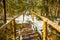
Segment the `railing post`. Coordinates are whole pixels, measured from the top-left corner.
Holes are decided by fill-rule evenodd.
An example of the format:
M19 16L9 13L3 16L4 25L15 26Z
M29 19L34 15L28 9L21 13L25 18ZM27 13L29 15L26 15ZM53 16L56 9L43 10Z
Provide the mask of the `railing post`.
M13 36L13 40L16 40L16 30L15 23L15 19L13 19L12 22L12 26Z
M21 22L24 22L24 18L25 14L23 14L23 21Z
M47 40L47 22L45 21L43 21L43 40Z
M19 40L20 40L20 26L19 28Z
M7 39L5 40L8 40L8 34L6 35L7 37L6 36Z

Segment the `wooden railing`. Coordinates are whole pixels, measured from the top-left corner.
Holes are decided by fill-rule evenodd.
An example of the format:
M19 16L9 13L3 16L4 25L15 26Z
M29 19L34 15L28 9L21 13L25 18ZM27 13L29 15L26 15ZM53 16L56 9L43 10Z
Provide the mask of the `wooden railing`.
M47 18L39 15L32 11L29 12L34 13L30 15L32 15L32 17L34 17L34 15L35 15L42 19L43 21L43 40L47 40L47 24L51 25L51 26L59 32L60 32L60 26L53 22ZM13 37L13 40L16 40L16 31L15 22L15 18L18 18L16 17L12 19L12 20L0 27L0 30L1 32L5 30L4 29L8 27L10 24L10 26L12 29L13 35L12 33ZM35 20L33 18L32 19ZM24 18L23 17L23 19L24 19Z
M45 17L35 14L35 15L39 16L42 20L47 22L47 24L51 25L51 27L55 29L59 32L60 32L60 25L58 25L52 21Z
M49 27L51 27L58 31L59 33L60 31L60 26L53 22L47 18L42 16L36 15L38 16L42 19L44 23L43 24L43 40L47 40L47 24L52 26Z
M32 14L33 15L33 14L37 16L41 19L43 20L43 40L47 40L47 24L50 25L52 25L50 26L59 32L60 32L60 25L58 25L52 21L47 18L40 15L39 15L33 11L31 9L30 11ZM33 18L33 16L31 17Z
M8 31L7 29L11 30L13 36L13 38L11 39L16 40L16 24L15 24L15 20L17 17L12 18L9 22L6 23L0 27L0 33L4 33L4 34L7 34L5 32ZM6 40L9 40L7 37ZM8 36L8 34L6 36ZM12 29L12 30L11 29Z
M32 11L29 11L32 13L37 16L44 21L48 22L46 23L50 25L59 32L60 32L60 25L58 25L54 22L45 17L42 16L37 14L38 13L36 13Z
M5 31L9 31L6 29L8 29L12 30L10 31L12 34L12 38L10 39L15 40L16 40L16 28L17 24L15 23L15 19L21 15L17 15L19 16L16 16L11 19L9 19L11 20L0 27L0 33L3 34L3 33L6 34ZM23 11L23 22L24 20L24 15L25 11ZM6 40L10 40L8 38L7 39L8 33L6 36ZM9 36L9 38L10 38L10 37Z

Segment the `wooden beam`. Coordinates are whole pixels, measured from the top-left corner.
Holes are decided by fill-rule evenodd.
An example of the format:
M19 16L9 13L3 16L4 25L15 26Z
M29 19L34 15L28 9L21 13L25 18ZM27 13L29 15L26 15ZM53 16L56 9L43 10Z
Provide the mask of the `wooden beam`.
M45 21L43 21L43 40L47 40L47 22Z

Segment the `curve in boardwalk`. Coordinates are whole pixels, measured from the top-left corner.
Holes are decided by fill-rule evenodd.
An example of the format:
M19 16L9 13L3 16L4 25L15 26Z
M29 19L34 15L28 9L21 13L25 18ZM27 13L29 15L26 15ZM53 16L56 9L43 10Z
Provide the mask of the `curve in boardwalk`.
M38 33L35 31L31 29L31 25L28 23L23 23L22 27L20 27L21 31L20 32L21 34L19 35L22 35L22 40L40 40L41 39Z

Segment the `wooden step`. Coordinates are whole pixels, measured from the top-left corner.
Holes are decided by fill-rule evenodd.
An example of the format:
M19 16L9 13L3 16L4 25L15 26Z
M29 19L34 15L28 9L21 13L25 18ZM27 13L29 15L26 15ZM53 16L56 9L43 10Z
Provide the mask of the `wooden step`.
M29 24L24 24L23 23L22 28L20 31L21 34L19 35L22 35L22 40L40 40L39 36L37 32L32 30L31 27L31 25Z
M37 39L30 39L33 40L39 40Z
M28 28L26 27L31 28L31 24L25 23L21 24L18 26L22 29L23 28Z
M28 28L23 28L20 32L22 33L34 31L32 29Z
M35 35L30 35L30 37L37 37L39 35L37 34L33 34Z
M33 29L29 28L23 28L23 30L27 31L31 31Z
M26 35L22 35L22 37L28 37L26 36L33 37L38 36L38 34L28 35L30 34L24 34Z
M30 38L34 38L38 37L38 34L32 35L28 35L28 34L24 36L23 35L23 39Z
M35 33L37 32L34 32L30 33L26 33L21 35L23 36L27 35L25 34L32 35L37 34Z
M31 40L35 40L33 39L37 40L41 40L40 39L39 37L24 37L23 40L30 39Z
M21 40L28 40L26 39L31 40L39 40L36 38L26 38Z

